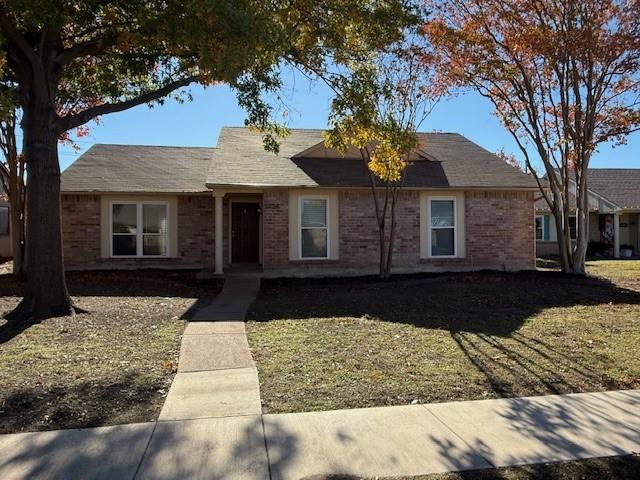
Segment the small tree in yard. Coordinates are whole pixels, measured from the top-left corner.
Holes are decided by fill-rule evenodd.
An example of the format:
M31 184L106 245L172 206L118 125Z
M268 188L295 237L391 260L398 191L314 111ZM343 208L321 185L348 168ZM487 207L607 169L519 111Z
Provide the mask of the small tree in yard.
M265 146L277 150L276 136L283 133L283 129L271 121L269 107L262 95L279 87L278 66L283 61L319 68L330 56L340 61L357 52L380 48L395 40L411 16L407 0L373 0L365 3L348 0L294 0L287 2L266 2L255 0L122 0L107 2L92 0L5 0L0 5L0 82L5 86L16 85L16 102L22 113L21 123L28 184L27 207L27 287L23 300L8 317L12 320L26 320L73 313L64 278L60 221L60 171L57 148L58 141L73 130L100 116L173 97L184 98L184 87L196 82L207 86L226 81L237 90L239 103L248 111L247 123L266 131Z
M333 101L330 119L330 129L324 134L326 146L337 149L343 156L349 148L356 148L368 173L379 237L379 277L388 278L391 272L397 223L397 208L411 156L420 145L416 131L432 109L440 95L429 82L430 70L421 60L425 52L419 46L402 44L390 51L377 54L367 62L347 65L347 71L332 76L329 81L337 94Z
M584 274L588 235L588 170L590 159L600 144L609 142L623 143L628 135L640 127L640 3L636 0L457 0L431 0L426 3L433 16L424 27L439 57L439 72L445 82L473 88L492 102L497 115L516 141L526 162L555 218L562 271ZM569 226L571 199L575 199L577 241L572 245ZM535 168L542 163L542 174Z

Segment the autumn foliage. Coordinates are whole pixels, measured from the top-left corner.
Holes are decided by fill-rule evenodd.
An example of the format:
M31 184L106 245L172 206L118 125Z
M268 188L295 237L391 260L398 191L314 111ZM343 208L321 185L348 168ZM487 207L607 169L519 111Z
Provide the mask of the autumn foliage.
M587 183L589 162L599 145L609 142L624 143L628 135L640 128L640 0L428 0L426 6L433 13L423 27L434 47L435 56L428 59L435 62L440 81L450 87L471 87L491 101L498 117L516 141L530 171L535 177L556 220L563 270L583 274L588 232ZM577 221L578 240L573 245L569 236L569 216L573 214L574 204Z

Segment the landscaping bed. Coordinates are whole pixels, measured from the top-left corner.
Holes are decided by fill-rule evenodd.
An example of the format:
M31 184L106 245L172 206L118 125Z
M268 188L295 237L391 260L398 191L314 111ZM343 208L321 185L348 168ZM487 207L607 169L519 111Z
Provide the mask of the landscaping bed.
M71 317L52 318L24 329L15 327L0 318L0 433L86 427L156 420L176 370L181 336L188 316L196 303L205 304L220 290L220 284L197 282L195 272L140 271L135 272L72 272L67 275L69 290L81 313ZM5 312L17 305L23 286L10 275L0 275L0 311Z
M635 388L640 388L640 294L639 261L615 261L611 263L589 262L589 270L602 278L583 278L548 272L450 274L381 284L350 281L298 282L266 282L249 314L248 337L259 372L264 412L273 413L333 409Z

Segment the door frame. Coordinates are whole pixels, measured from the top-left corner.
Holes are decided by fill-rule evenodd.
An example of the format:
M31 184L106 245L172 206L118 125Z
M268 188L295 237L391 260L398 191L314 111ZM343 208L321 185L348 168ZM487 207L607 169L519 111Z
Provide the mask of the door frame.
M262 266L263 254L263 226L262 203L262 198L250 197L235 196L229 198L228 207L228 261L229 265L233 265L232 248L233 241L232 238L232 221L233 203L253 203L258 204L259 211L258 224L258 230L259 234L258 243L258 264Z

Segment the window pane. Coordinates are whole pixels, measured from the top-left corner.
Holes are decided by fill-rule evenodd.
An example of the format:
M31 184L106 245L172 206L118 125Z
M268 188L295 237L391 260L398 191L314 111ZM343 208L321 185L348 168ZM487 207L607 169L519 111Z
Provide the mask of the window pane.
M137 254L136 247L136 235L113 235L112 238L113 251L113 255L129 255L134 256Z
M535 227L536 239L538 240L542 240L543 238L543 224L542 217L536 217L535 220Z
M143 233L159 233L166 234L167 230L167 211L166 205L159 205L143 204Z
M137 205L133 204L113 204L113 233L127 233L134 234L136 233L137 217Z
M0 207L0 235L8 235L9 233L9 209L10 208L2 206L4 207Z
M436 227L441 226L449 227L454 225L454 200L431 200L431 225Z
M327 218L326 211L327 203L326 199L303 199L302 202L301 227L326 227L327 225L326 216Z
M454 228L444 228L442 229L433 229L431 233L432 256L453 256L455 251L454 244Z
M143 255L158 256L166 256L166 237L162 235L144 235L143 242Z
M327 229L304 229L301 231L302 239L302 257L309 258L327 258Z

